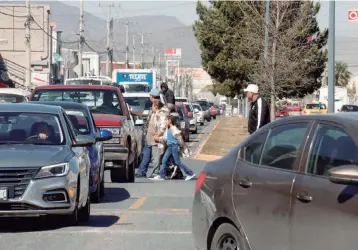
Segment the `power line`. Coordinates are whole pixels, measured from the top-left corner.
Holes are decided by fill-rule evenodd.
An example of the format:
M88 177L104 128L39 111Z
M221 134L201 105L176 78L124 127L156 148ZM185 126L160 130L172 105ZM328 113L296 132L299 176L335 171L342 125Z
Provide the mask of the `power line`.
M0 11L0 15L1 14L12 17L25 18L27 18L27 16L20 16L6 13Z

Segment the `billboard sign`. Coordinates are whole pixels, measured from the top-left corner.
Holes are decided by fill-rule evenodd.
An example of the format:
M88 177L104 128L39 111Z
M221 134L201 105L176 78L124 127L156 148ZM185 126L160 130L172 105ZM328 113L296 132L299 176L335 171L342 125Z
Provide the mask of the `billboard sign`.
M121 83L148 83L151 88L152 88L153 84L153 73L135 72L117 72L117 80L116 82L120 84Z
M166 48L165 51L165 57L169 59L177 59L177 60L181 58L182 54L181 48Z
M358 8L354 8L356 9L349 9L348 12L348 21L351 22L358 22Z

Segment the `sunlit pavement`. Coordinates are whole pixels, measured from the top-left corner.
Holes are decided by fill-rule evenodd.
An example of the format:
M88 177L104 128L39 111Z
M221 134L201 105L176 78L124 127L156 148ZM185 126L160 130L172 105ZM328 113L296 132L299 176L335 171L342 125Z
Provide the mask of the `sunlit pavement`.
M38 218L20 219L0 219L0 250L37 250L41 249L52 250L88 250L93 249L120 250L146 249L153 250L168 249L172 250L195 249L191 233L191 212L195 181L173 180L161 182L155 182L145 179L140 179L130 184L116 184L110 183L109 172L106 172L106 196L100 204L91 204L91 220L89 225L73 227L61 226L53 222ZM213 128L213 121L206 126L200 126L197 135L192 134L189 143L194 154ZM203 169L205 162L185 158L184 162L197 174Z

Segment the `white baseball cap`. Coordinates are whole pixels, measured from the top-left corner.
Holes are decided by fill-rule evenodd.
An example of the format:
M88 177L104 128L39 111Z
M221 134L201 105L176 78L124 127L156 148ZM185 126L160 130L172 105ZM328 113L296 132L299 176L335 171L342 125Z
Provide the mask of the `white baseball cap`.
M258 86L255 84L250 84L247 86L248 87L244 89L244 92L249 92L257 94L258 92Z

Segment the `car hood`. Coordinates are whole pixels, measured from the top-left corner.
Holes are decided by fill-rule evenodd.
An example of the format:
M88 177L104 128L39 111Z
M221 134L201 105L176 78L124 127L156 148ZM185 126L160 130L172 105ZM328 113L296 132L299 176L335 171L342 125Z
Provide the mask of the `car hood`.
M66 146L59 146L37 145L15 145L0 145L0 168L7 167L38 167L60 163L64 162L71 152L71 150Z
M108 114L93 114L93 116L95 123L96 126L122 126L123 123L126 118L123 116Z

